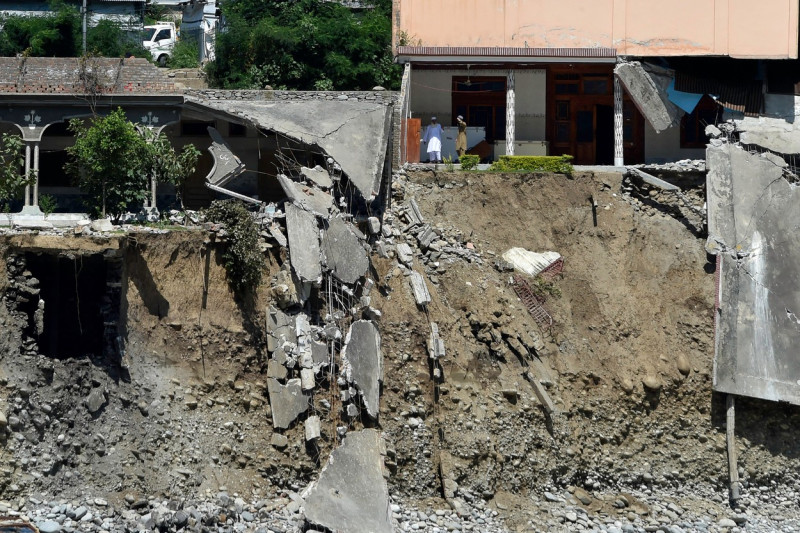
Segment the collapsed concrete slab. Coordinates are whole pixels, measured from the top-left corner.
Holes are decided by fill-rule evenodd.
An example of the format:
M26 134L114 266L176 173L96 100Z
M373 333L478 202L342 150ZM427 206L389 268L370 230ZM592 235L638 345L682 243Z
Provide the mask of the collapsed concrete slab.
M800 404L800 360L797 356L797 347L800 343L800 241L796 229L800 214L800 189L783 178L784 166L776 163L774 154L752 154L733 144L718 142L707 149L708 252L718 255L718 301L713 384L715 391Z
M322 275L319 239L319 230L315 216L311 213L303 210L291 204L286 204L286 221L290 253L290 262L298 278L304 282L317 283L321 281Z
M350 228L350 224L341 218L334 218L330 220L328 229L323 233L322 246L326 266L330 269L335 277L344 283L353 284L366 274L369 264L367 253L360 239Z
M333 197L329 194L319 189L308 187L294 181L280 173L278 180L284 192L291 201L299 207L316 215L327 219L330 215L331 211L336 211L333 204Z
M300 379L289 379L286 385L282 385L275 378L268 378L267 383L270 403L272 411L273 428L287 429L296 420L298 416L308 410L309 405L310 396L303 391Z
M781 154L800 154L800 125L780 119L765 117L746 117L742 119L734 121L736 131L738 132L741 143L749 145L756 145Z
M344 373L349 383L354 383L361 393L363 403L370 417L377 419L379 411L380 387L383 380L383 360L380 345L380 333L373 322L360 319L352 324L347 334L342 352Z
M350 100L260 101L233 101L214 100L194 103L197 107L216 109L245 119L258 127L272 131L306 144L318 147L335 160L363 198L369 200L378 194L391 130L391 107L382 103Z
M615 67L615 73L627 91L635 105L656 131L660 132L678 124L684 112L670 101L667 93L667 89L674 78L674 72L654 65L637 62L622 62Z
M206 178L206 187L217 192L248 202L259 204L262 203L250 197L227 190L223 187L244 171L245 166L237 156L232 151L223 138L215 128L209 126L207 129L212 139L212 143L208 149L212 156L213 164L212 168Z
M385 445L379 432L373 429L366 429L359 432L348 433L341 446L333 451L317 482L313 483L304 493L306 522L331 530L352 533L392 533L393 529L387 483L384 477L384 467Z
M510 264L517 270L531 276L536 276L549 266L561 258L559 253L551 251L547 251L540 253L530 251L523 248L516 247L510 249L503 253L502 258Z

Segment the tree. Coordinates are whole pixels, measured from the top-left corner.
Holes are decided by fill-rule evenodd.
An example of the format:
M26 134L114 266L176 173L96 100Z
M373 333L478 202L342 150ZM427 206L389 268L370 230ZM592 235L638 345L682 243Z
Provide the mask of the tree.
M35 181L35 175L32 171L26 176L22 170L24 161L23 150L23 142L20 136L4 133L0 139L0 210L8 211L11 201L19 197L26 186L32 185Z
M86 204L94 216L105 217L109 214L116 222L128 209L129 205L139 203L146 197L148 189L148 161L149 149L147 141L137 130L133 123L127 120L123 110L119 108L105 117L95 116L88 125L77 119L71 120L69 128L75 135L75 144L67 149L70 159L66 166L67 172L75 178L80 188L87 194Z
M155 179L157 183L169 183L175 185L177 195L182 209L183 205L181 192L186 179L194 173L201 152L192 144L185 145L180 152L176 151L164 134L155 135L147 129L144 135L148 143L148 157L146 161L146 171L148 176Z
M42 16L29 16L14 15L5 17L2 21L3 30L0 34L0 56L14 56L18 54L23 54L31 56L62 57L74 57L78 55L80 50L80 41L81 19L77 8L55 1L52 5L52 12Z
M222 4L227 25L216 41L216 60L209 63L206 70L213 85L231 88L263 88L267 85L277 88L308 90L367 90L378 84L394 90L399 86L401 71L393 62L391 46L391 2L387 0L366 1L375 7L357 13L337 3L320 0L235 0Z

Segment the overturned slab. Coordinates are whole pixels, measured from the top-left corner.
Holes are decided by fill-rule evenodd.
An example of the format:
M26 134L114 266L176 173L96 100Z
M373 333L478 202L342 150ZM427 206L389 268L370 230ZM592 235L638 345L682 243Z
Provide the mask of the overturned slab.
M648 64L643 64L639 62L622 62L615 67L615 73L627 91L635 105L656 131L660 132L678 124L684 112L670 101L667 93L667 89L674 78L672 71Z
M344 361L344 372L349 382L354 383L361 393L364 405L370 417L377 419L379 411L380 387L383 380L383 361L380 346L380 333L373 322L360 319L352 324L345 340L345 346L341 353Z
M305 516L308 523L331 530L352 533L392 533L391 512L387 484L384 477L384 466L385 446L379 432L373 429L366 429L359 432L348 433L341 446L333 451L327 465L323 468L318 481L310 486L305 493Z
M310 396L303 391L300 379L289 379L286 385L282 385L275 378L268 378L267 383L274 428L287 429L297 418L301 414L308 410L309 405Z
M800 236L795 229L800 218L800 189L790 184L782 175L783 169L773 154L750 154L737 145L720 143L707 149L708 251L719 256L718 267L719 284L713 384L715 391L800 404L800 360L797 356L797 347L800 343Z
M201 110L210 108L243 118L260 128L267 129L309 145L317 146L336 161L363 198L369 200L378 194L389 140L392 107L382 103L351 100L257 101L228 101L220 100L197 102L189 99L189 107L195 106Z
M290 262L298 278L303 282L318 283L321 279L322 275L319 236L319 230L315 216L311 213L303 210L291 204L286 204L286 220L290 253Z
M561 258L559 253L551 251L547 251L540 253L530 251L523 248L516 247L510 249L503 253L502 258L512 265L517 270L531 276L536 276L559 259Z
M225 189L224 186L244 171L245 166L241 161L233 152L216 129L210 126L207 128L213 142L208 149L212 156L213 164L212 168L206 178L206 187L217 192L251 203L261 204L258 200Z
M349 223L341 218L334 218L330 220L328 229L323 233L322 248L326 266L330 269L335 277L344 283L353 284L366 274L369 264L367 253L359 238L352 230Z
M293 316L285 313L277 308L269 307L267 315L267 335L268 351L273 352L285 341L293 343L297 342L295 331L295 321Z

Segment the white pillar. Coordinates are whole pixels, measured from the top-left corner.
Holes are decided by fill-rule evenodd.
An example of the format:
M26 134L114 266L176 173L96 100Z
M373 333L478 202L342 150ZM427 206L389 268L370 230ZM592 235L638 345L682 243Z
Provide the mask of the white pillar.
M156 198L156 193L157 185L156 181L155 176L151 176L151 195L150 206L151 208L155 208L157 207Z
M623 93L621 83L616 75L613 75L614 85L614 165L618 167L624 166L623 131Z
M35 179L33 189L32 206L38 206L39 177L39 161L40 145L39 141L34 143L33 160L33 168Z
M24 170L26 178L29 174L31 169L31 150L30 143L25 142L25 170ZM30 186L26 184L24 192L24 206L30 206Z
M506 118L506 155L514 155L515 127L515 83L514 70L509 68L507 76Z

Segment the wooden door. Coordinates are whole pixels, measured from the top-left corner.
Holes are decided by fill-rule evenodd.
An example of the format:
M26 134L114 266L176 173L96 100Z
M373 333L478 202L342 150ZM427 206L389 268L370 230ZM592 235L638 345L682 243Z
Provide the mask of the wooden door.
M406 120L406 161L410 163L417 163L420 161L421 123L421 118L410 118Z
M574 162L577 164L593 164L595 156L595 118L594 105L585 103L581 103L575 106L575 143Z

